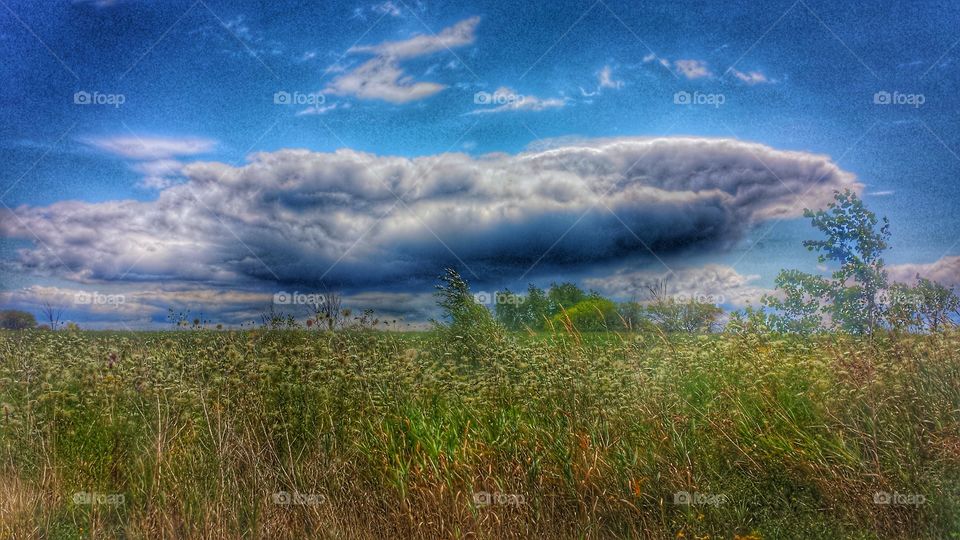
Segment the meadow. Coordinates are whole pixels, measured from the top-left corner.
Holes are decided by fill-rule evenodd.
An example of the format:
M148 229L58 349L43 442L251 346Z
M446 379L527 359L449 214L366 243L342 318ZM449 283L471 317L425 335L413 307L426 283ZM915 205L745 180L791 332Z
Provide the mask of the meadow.
M532 334L447 327L424 333L297 330L186 330L159 332L0 331L0 537L7 538L917 538L960 538L960 335L950 330L926 336L890 333L870 337L786 336L734 328L714 335L556 331Z

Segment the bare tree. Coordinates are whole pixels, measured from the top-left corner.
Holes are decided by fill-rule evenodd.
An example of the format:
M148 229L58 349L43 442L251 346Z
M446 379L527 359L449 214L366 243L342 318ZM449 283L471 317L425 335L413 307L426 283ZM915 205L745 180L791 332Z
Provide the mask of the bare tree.
M323 294L312 306L314 317L318 325L326 325L327 329L331 331L342 327L344 323L344 313L342 309L342 295L334 291Z
M50 301L45 301L41 307L41 311L43 314L51 329L55 331L62 324L61 317L62 319L63 308L59 306L54 306Z

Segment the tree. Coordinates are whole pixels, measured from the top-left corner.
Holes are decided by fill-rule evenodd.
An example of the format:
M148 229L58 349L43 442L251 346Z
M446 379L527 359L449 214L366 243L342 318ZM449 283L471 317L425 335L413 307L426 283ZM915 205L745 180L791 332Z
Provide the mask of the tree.
M561 308L568 309L581 302L587 299L587 294L581 289L573 283L569 282L559 283L552 283L547 294L550 306L549 308L551 316L561 312Z
M470 292L469 285L459 274L455 269L447 268L440 278L440 282L436 287L435 294L438 298L438 304L442 309L452 328L462 328L491 327L495 326L495 322L489 310L478 302Z
M42 304L41 309L45 319L49 325L51 329L55 331L62 324L61 320L63 311L63 307L56 306L47 301Z
M4 310L0 312L0 329L17 330L34 328L38 325L35 317L30 313L18 310Z
M661 280L654 285L648 287L650 301L644 310L645 317L665 332L703 333L713 330L724 310L715 305L697 301L692 298L685 301L681 301L672 296L667 294L667 280Z
M775 287L780 293L780 297L765 294L762 298L762 303L776 311L768 316L767 326L774 332L807 334L815 333L822 328L822 304L829 295L831 288L830 282L821 277L794 270L784 270L779 273L775 280Z
M610 299L590 297L568 308L563 309L553 317L553 321L556 326L561 327L568 321L579 331L600 331L617 329L621 327L616 304Z
M496 320L505 327L511 330L519 330L524 327L526 317L525 308L523 304L526 299L513 293L509 289L505 289L496 293L494 306Z
M917 276L917 283L912 287L902 283L895 283L889 288L888 299L887 320L892 329L921 332L936 332L954 324L954 317L960 316L960 300L953 290L936 282Z
M889 221L885 218L879 220L852 191L835 192L835 196L827 209L815 212L805 208L804 216L811 219L811 224L823 234L824 239L803 241L803 245L810 251L817 252L817 262L836 266L829 279L795 270L783 270L776 279L782 298L766 295L763 303L776 311L771 315L772 327L786 331L810 332L822 328L823 321L829 320L833 327L853 334L868 334L874 332L883 322L883 306L878 300L880 294L888 289L888 279L882 255L889 247Z
M443 347L449 347L449 356L455 359L464 359L476 362L489 356L490 347L503 339L502 328L495 320L492 313L483 305L478 302L471 293L468 284L455 269L447 268L436 286L435 294L438 298L438 304L443 311L446 322L436 322Z

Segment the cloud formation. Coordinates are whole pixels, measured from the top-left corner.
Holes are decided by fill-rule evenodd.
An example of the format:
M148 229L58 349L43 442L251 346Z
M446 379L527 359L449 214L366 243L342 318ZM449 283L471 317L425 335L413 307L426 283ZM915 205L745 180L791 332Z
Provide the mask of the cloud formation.
M150 160L167 159L182 156L188 156L206 153L214 149L216 145L216 141L210 139L194 137L175 138L171 137L159 137L130 135L126 136L88 138L83 141L101 150L126 158L137 160Z
M406 73L400 65L400 61L423 56L473 43L475 39L475 29L479 22L479 17L470 17L433 35L418 35L406 40L385 42L375 45L354 46L347 51L352 54L373 54L373 58L354 69L337 77L325 88L324 92L336 95L347 95L369 100L381 100L396 104L401 104L426 98L444 90L446 86L438 83L418 81Z
M175 183L179 177L183 164L178 158L200 155L212 151L217 145L216 141L204 138L192 137L174 138L130 135L125 136L89 138L82 140L87 144L102 151L136 162L130 166L133 170L144 175L138 185L142 188L156 190L164 189Z
M593 140L547 150L473 157L456 152L408 159L345 150L328 153L292 150L253 154L243 167L214 162L191 163L181 169L186 181L162 190L153 201L60 202L44 207L25 207L0 212L0 235L38 241L36 247L19 251L18 263L24 272L52 273L81 283L169 280L233 286L246 283L331 284L335 287L409 286L431 281L444 265L467 266L466 275L484 280L515 279L528 270L583 268L596 263L648 256L647 247L664 256L694 247L721 250L757 222L780 217L800 217L804 203L825 205L835 189L863 189L853 176L822 155L778 150L763 145L728 139L686 138L622 139Z
M657 63L666 68L689 80L702 79L714 79L715 75L706 61L697 59L680 59L672 61L652 53L643 57L643 63ZM777 81L768 77L760 71L754 70L747 72L743 72L731 67L724 74L730 73L738 80L747 85L771 84Z
M659 271L621 271L609 276L584 280L587 286L607 295L623 299L644 302L650 300L650 288L657 288L660 283L664 283L666 295L679 301L694 300L706 303L720 304L743 307L749 304L758 305L762 296L772 291L751 284L761 277L757 275L743 275L728 265L708 264L702 267L679 268Z
M894 265L890 265L888 269L890 280L911 285L915 283L917 275L932 280L949 287L960 287L960 256L945 256L931 263L913 263Z
M566 105L566 100L559 98L542 98L532 95L521 95L509 87L500 87L494 93L480 92L476 93L474 101L479 104L496 105L488 108L476 109L466 114L485 114L518 111L540 111L552 108L560 108Z
M713 74L708 67L706 62L700 60L690 59L681 59L674 62L674 66L679 73L688 79L708 78L713 76Z

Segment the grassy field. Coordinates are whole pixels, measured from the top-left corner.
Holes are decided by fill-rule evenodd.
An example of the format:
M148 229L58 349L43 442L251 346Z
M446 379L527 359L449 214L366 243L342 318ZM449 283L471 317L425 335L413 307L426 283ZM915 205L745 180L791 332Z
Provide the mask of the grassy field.
M755 334L703 336L545 334L536 336L290 331L116 333L27 331L0 333L0 538L511 538L960 538L960 335L882 337L873 341L839 337L789 338Z

